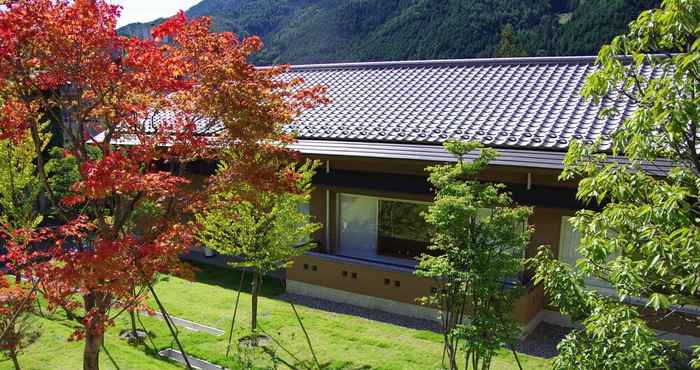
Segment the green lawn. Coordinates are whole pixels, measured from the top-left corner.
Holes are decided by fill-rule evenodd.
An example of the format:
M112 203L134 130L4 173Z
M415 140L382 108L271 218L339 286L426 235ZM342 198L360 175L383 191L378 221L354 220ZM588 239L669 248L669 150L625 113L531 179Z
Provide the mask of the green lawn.
M442 352L441 335L428 331L414 330L361 318L297 306L320 362L329 369L439 369ZM228 333L238 281L239 273L226 269L207 266L197 275L197 283L170 277L158 283L156 289L162 301L172 315L224 330ZM267 351L258 350L253 353L238 353L240 357L254 362L256 368L307 368L302 363L311 363L312 358L303 334L288 303L273 298L282 291L279 281L265 280L264 297L260 300L259 317L261 328L273 336L287 352L278 345L271 345ZM162 349L175 346L164 322L146 316L141 320L152 334L152 339L142 346L131 346L117 338L119 330L128 327L128 315L118 319L116 328L110 329L105 341L106 352L101 353L102 369L155 369L162 370L182 368L180 365L160 359L156 353ZM82 367L82 342L66 342L73 324L56 315L52 319L36 318L43 335L20 359L23 369L78 369ZM242 368L235 356L225 357L228 335L216 336L180 328L180 338L188 353L230 369ZM243 293L233 338L240 337L248 333L250 313L250 294ZM549 361L520 354L524 369L549 369ZM512 355L505 351L494 364L494 369L516 369ZM0 369L12 369L10 361L0 362Z

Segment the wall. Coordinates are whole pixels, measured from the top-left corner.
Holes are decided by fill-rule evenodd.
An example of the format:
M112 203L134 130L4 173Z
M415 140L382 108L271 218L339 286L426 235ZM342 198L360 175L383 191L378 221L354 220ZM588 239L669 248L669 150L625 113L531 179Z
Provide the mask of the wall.
M370 308L378 308L406 315L417 316L401 305L389 308L381 303L372 302L362 296L389 300L405 304L418 305L417 299L431 294L431 288L435 287L434 281L414 275L411 270L398 268L365 262L356 262L339 257L314 254L296 258L293 266L287 269L287 280L291 282L299 282L325 288L352 293L359 295L353 304ZM524 325L533 320L542 308L543 296L541 288L535 287L530 289L514 303L514 317ZM424 313L417 310L418 317L426 318ZM314 292L304 292L310 294Z
M434 285L432 280L413 275L411 271L395 269L388 267L383 267L365 262L355 262L321 256L306 255L295 259L293 266L287 270L287 280L293 280L364 295L389 299L399 302L416 304L416 298L428 295Z

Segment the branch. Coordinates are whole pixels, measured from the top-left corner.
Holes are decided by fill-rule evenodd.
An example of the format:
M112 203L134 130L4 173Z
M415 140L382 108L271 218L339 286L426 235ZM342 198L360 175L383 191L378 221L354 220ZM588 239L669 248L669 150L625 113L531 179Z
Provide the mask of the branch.
M48 177L45 170L45 165L42 150L42 143L38 132L38 128L36 123L30 126L30 130L37 160L37 169L45 191L46 191L47 196L52 204L56 209L59 215L64 221L68 222L68 218L65 212L56 199L56 197L48 181Z
M127 218L130 216L133 211L136 204L143 196L143 192L138 192L131 200L128 205L120 214L117 220L114 225L115 233L119 233L126 222Z
M2 342L10 330L10 329L14 324L19 317L24 308L31 297L36 291L39 284L41 280L36 278L33 282L31 290L28 293L24 298L13 314L11 318L0 337L0 342Z

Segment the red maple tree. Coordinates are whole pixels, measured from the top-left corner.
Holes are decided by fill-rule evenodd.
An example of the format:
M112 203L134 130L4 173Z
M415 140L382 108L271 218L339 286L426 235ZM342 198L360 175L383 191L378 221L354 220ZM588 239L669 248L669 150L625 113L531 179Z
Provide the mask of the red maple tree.
M143 297L133 297L133 287L150 284L158 273L170 272L180 267L178 256L193 242L187 215L203 205L201 195L182 173L188 162L215 158L226 153L235 153L237 163L221 177L233 176L265 189L288 189L295 186L294 176L277 176L280 166L295 159L294 153L282 145L294 140L281 129L300 112L322 102L322 87L300 88L301 80L281 77L287 67L256 68L246 60L262 46L257 37L241 39L230 33L210 33L210 19L187 20L182 12L154 29L148 41L118 35L115 28L120 9L101 0L12 0L0 12L0 97L0 138L22 140L28 130L37 150L37 170L47 196L61 218L60 227L23 230L25 243L7 243L6 262L9 268L19 267L37 283L36 287L54 307L61 306L83 324L73 337L85 340L84 369L96 369L105 329L123 309L133 309ZM70 195L58 200L47 177L39 137L40 125L48 119L61 127L65 138L65 155L76 157L81 179L72 186ZM250 158L264 158L268 165L252 166Z

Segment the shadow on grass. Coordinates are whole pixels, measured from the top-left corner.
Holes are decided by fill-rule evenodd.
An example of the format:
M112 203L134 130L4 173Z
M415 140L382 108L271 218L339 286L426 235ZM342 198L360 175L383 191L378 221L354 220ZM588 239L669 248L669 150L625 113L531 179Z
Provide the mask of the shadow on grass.
M196 274L196 282L217 286L232 290L237 291L239 287L242 270L190 261L185 262L193 266L198 270ZM280 295L284 293L284 289L283 282L278 278L266 276L263 281L261 296L272 298ZM252 274L246 270L243 285L243 292L251 293Z
M367 319L420 330L440 331L439 324L434 321L409 317L347 304L338 304L334 302L315 298L286 294L283 281L276 277L266 276L263 282L262 296L273 298L298 305L330 312L350 315ZM232 268L192 261L185 261L197 269L196 281L200 283L215 285L235 291L239 288L241 270ZM250 273L246 271L243 287L243 292L250 293L252 277Z

